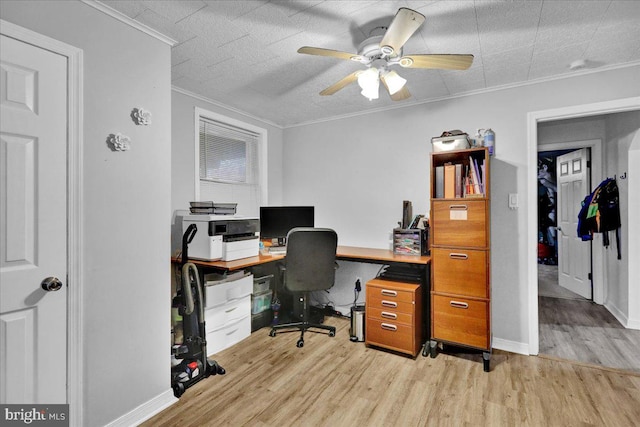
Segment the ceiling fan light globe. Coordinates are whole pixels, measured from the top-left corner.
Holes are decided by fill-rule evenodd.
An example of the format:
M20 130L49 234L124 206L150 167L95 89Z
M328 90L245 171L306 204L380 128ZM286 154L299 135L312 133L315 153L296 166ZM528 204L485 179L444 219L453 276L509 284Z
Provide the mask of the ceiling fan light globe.
M379 77L379 71L375 68L372 67L358 74L358 83L360 87L364 90L374 87L378 87Z
M384 79L386 85L391 96L401 90L404 86L406 84L407 80L403 78L394 71L390 71L385 74Z
M370 100L370 101L379 98L379 93L378 86L374 87L376 88L371 88L363 89L361 92L362 95Z

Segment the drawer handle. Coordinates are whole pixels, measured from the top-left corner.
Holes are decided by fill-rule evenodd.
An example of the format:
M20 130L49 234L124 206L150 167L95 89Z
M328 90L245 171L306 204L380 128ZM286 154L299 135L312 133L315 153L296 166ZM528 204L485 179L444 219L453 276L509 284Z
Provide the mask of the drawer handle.
M238 330L238 328L235 329L226 333L227 336L229 336L237 332Z
M455 308L459 308L466 309L468 308L468 303L451 300L450 303L451 306Z
M381 313L381 317L392 319L397 319L397 315L394 313L383 311Z
M449 208L451 210L468 210L468 206L467 205L463 205L457 204L459 205L450 205Z
M397 326L392 324L385 323L381 323L381 328L386 330L395 331L397 330Z
M397 303L392 301L382 300L381 303L381 305L386 307L397 308Z
M452 259L462 260L466 260L468 259L468 255L463 253L450 253L449 257Z
M235 306L225 311L227 313L229 313L233 311L239 307L237 306Z
M389 296L393 296L393 297L397 296L397 291L392 290L382 289L381 292L382 295Z

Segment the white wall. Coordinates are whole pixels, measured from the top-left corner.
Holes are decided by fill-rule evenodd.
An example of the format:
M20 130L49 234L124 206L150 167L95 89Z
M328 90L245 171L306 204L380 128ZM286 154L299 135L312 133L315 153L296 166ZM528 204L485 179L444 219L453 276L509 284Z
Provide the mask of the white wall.
M537 172L528 168L527 137L527 113L531 112L630 97L640 94L637 78L640 68L636 66L448 100L285 129L284 160L284 201L291 204L306 203L315 204L318 224L333 227L338 232L340 244L388 248L390 231L400 219L402 200L412 200L415 213L425 213L428 205L430 138L450 129L462 129L473 135L476 128L492 128L496 133L496 155L492 162L491 198L492 260L492 315L494 342L497 346L526 349L528 345L527 245L536 244L526 241L527 229L537 224L527 224L527 176ZM508 209L508 193L518 193L520 202L519 210ZM345 279L351 290L353 281Z
M630 250L637 239L634 235L629 234L630 218L637 218L638 212L633 212L630 205L629 176L639 172L638 166L630 163L630 149L633 139L640 131L640 112L635 111L625 113L615 114L607 117L606 122L607 154L607 163L606 176L611 177L616 177L620 195L621 227L621 259L617 259L616 239L615 232L609 232L610 246L605 253L606 259L607 287L609 291L606 296L605 304L625 325L629 323L640 319L634 319L634 311L638 314L640 307L640 301L631 298L630 286L638 289L640 282L636 279L630 281L629 270ZM637 198L637 189L633 195Z
M1 1L0 9L1 18L84 50L84 103L83 178L84 282L75 285L83 287L84 333L84 426L102 426L163 394L170 393L169 359L170 335L170 265L168 258L170 247L169 225L171 218L171 138L170 46L118 21L81 2L59 1ZM113 153L106 143L108 134L121 132L132 137L131 151ZM134 107L146 108L154 115L150 126L136 126L129 115ZM54 369L58 362L55 355L50 355Z

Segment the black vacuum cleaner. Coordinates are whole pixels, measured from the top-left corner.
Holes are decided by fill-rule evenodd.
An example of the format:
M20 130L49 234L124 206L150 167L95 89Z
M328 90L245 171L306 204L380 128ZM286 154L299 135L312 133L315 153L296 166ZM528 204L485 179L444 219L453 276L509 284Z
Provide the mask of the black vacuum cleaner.
M176 359L180 360L180 363L172 367L172 387L175 396L179 398L187 388L195 384L202 379L218 374L223 375L226 371L215 361L207 358L203 291L201 286L197 267L192 263L188 262L188 245L193 239L197 231L197 225L191 224L183 234L181 270L182 276L181 284L174 299L174 306L178 307L178 312L182 318L183 336L183 343L174 345L172 351Z

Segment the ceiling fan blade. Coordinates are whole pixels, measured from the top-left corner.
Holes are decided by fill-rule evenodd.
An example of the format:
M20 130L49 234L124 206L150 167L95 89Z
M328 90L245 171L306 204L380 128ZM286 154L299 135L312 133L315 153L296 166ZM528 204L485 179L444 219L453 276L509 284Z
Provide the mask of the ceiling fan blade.
M321 91L320 94L321 96L331 95L335 93L346 86L356 81L358 76L362 72L359 70L350 74L331 86Z
M389 56L399 53L401 48L414 33L422 24L425 20L425 16L413 10L406 8L400 8L388 28L380 44L381 49L383 53Z
M298 49L298 53L313 55L333 57L341 59L350 60L357 60L361 59L360 55L353 53L321 48L304 46Z
M407 68L427 68L440 69L465 70L469 68L472 64L474 56L469 54L417 54L403 56L400 60L400 66Z
M398 91L393 94L391 94L387 83L383 74L380 78L390 96L393 101L401 101L409 98L411 95L406 86L405 84L399 91Z

